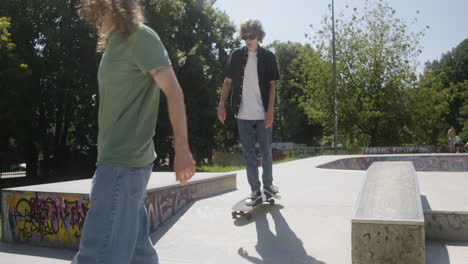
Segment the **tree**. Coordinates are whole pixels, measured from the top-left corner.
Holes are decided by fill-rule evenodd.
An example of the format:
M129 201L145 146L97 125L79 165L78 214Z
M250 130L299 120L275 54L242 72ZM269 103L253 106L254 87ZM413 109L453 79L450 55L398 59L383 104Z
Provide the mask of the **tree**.
M152 27L157 31L166 47L170 56L179 81L184 91L187 110L190 145L198 165L207 162L211 162L212 152L215 147L227 147L233 143L221 135L231 133L219 126L216 115L217 99L217 93L223 82L223 69L229 55L229 51L238 46L239 41L233 38L235 28L226 15L213 7L213 1L174 0L168 1L161 1L149 0L143 2L148 23ZM164 98L161 103L156 136L156 150L158 154L157 164L161 167L167 165L171 166L173 161L171 128L168 119L166 103ZM219 139L219 145L214 141ZM216 131L221 128L221 132Z
M408 111L411 120L408 126L408 131L411 136L411 142L417 144L429 144L434 145L447 142L447 135L448 125L445 121L445 117L449 114L449 105L452 100L452 96L448 90L444 88L445 76L443 73L437 73L427 70L425 75L421 77L417 87L407 91L408 100Z
M22 153L16 150L18 145L24 146L23 142L28 142L29 134L29 126L31 113L29 107L32 101L23 98L28 91L27 90L30 73L28 65L21 62L15 49L16 45L12 42L10 30L11 26L11 19L7 17L0 17L0 62L0 94L0 113L0 122L2 126L0 133L0 169L3 169L1 160L6 163L14 162L18 163L22 158ZM11 83L16 83L16 87L11 87Z
M375 146L403 144L409 140L406 130L408 119L406 91L416 86L416 57L420 53L419 40L424 32L411 32L408 25L403 21L395 17L395 11L386 3L382 1L371 3L366 1L363 15L355 8L352 16L347 18L342 15L336 22L337 85L338 103L339 140L349 147L362 146ZM323 21L323 28L318 31L313 41L321 58L325 63L320 62L316 55L307 62L303 73L296 74L296 85L305 90L301 105L310 119L315 120L323 124L327 135L333 131L333 101L331 81L331 69L332 57L331 46L332 26L329 17L325 17Z
M468 139L468 129L467 125L468 115L468 110L466 106L468 102L468 95L466 92L466 82L468 79L468 39L466 39L450 51L442 55L441 59L426 63L424 73L421 77L427 87L433 87L436 93L442 93L447 95L443 102L449 106L446 114L438 120L446 126L439 129L439 133L445 135L438 140L446 143L446 132L449 127L453 126L457 131L461 133L462 138Z
M86 149L92 148L95 143L96 119L96 86L97 82L95 76L99 59L95 52L95 36L84 23L80 21L76 13L77 0L59 1L54 0L44 1L7 1L0 11L1 15L8 16L11 21L11 40L17 45L15 50L30 72L30 78L10 79L3 83L7 93L16 94L23 91L17 98L2 98L2 102L18 105L20 114L16 115L15 123L19 127L13 127L8 136L14 138L18 144L17 149L28 163L28 167L34 166L37 162L37 156L34 152L42 153L43 174L48 176L52 173L79 167L79 161L72 160L69 155L74 145Z
M459 122L462 127L460 131L460 136L464 141L466 144L468 141L468 80L463 81L465 82L460 82L454 85L456 87L450 87L453 89L457 90L462 91L461 95L463 102L459 112L460 114Z
M298 103L298 98L303 95L302 89L298 89L294 84L293 79L293 73L290 72L294 61L313 51L311 45L303 45L299 43L283 42L275 41L267 47L274 50L278 64L280 75L280 79L277 83L277 92L275 108L274 137L274 141L302 143L312 145L318 144L318 140L321 135L322 127L318 124L310 124L303 110Z
M80 167L86 168L84 175L90 176L96 159L98 89L97 84L97 71L101 55L96 53L96 32L79 19L75 9L80 0L59 0L36 1L19 0L2 2L0 16L6 16L8 20L2 19L0 26L2 64L0 66L1 86L0 108L5 109L0 116L0 120L7 128L0 131L1 141L5 145L13 140L15 144L14 148L24 160L28 159L28 168L37 163L38 157L44 157L40 164L44 175L70 175L70 169ZM158 32L171 58L174 69L183 88L187 107L191 147L198 164L211 160L211 151L218 146L214 139L219 139L216 128L216 115L217 95L223 79L223 68L230 50L239 45L239 40L232 37L235 29L226 14L213 7L213 1L173 0L164 1L146 0L142 2L148 25ZM162 98L155 141L158 158L155 163L161 167L173 165L172 134L168 118L166 101ZM12 50L3 50L6 42L15 44L14 53L19 60L9 60L4 64L4 56L12 56ZM16 77L6 71L8 67L23 75ZM227 146L237 141L224 141L218 145Z

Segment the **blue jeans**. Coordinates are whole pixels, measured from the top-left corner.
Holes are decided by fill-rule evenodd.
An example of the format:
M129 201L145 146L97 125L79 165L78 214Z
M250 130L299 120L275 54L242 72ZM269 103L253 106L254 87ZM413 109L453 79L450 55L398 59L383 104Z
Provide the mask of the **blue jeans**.
M145 207L146 189L152 170L153 164L144 167L130 168L102 165L98 165L93 179L90 200L91 206L87 214L82 232L79 249L72 263L83 264L127 264L131 263L146 264L153 264L158 263L158 257L149 236L149 232L147 220L147 212Z
M260 151L262 155L262 166L263 170L262 179L264 186L271 186L273 181L272 172L272 150L271 146L272 142L272 126L265 128L264 120L246 120L238 119L238 125L240 141L242 146L245 164L246 166L248 181L252 191L260 191L261 185L259 179L255 144L258 142L260 147Z

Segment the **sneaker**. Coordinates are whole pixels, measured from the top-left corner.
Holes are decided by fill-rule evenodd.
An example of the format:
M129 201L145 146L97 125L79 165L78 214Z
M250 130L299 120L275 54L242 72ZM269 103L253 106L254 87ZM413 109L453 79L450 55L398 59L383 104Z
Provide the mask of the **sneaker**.
M260 191L253 191L250 196L250 197L246 199L245 204L245 205L249 206L253 206L256 203L261 199L262 199L262 196Z
M276 199L281 199L281 195L280 195L278 187L272 185L270 186L264 186L263 191L266 197L268 198L272 197Z

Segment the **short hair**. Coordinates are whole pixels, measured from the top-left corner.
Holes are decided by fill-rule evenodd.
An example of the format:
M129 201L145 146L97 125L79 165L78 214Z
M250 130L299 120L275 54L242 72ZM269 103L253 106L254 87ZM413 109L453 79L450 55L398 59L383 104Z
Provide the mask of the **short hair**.
M258 42L262 42L265 36L265 32L263 28L262 23L257 19L249 19L244 21L240 24L238 32L240 36L241 36L246 33L251 33L257 35Z

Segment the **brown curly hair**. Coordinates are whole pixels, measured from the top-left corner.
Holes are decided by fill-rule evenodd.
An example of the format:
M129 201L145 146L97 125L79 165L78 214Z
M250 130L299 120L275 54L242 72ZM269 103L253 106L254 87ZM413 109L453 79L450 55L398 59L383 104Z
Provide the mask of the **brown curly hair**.
M122 40L126 40L137 28L139 24L143 23L144 19L139 1L140 0L81 0L81 4L77 7L80 18L87 22L92 26L96 28L98 35L97 51L101 51L106 47L108 38L108 32L104 32L102 28L103 26L103 17L110 15L114 29Z
M249 19L247 20L242 22L239 27L238 32L239 35L241 36L246 33L251 33L257 35L258 42L262 42L265 36L265 32L263 28L262 23L257 19Z

